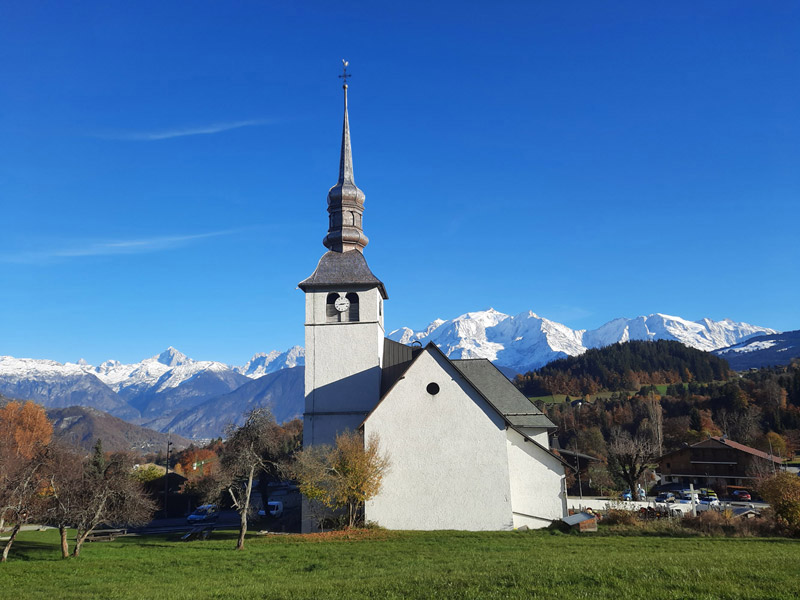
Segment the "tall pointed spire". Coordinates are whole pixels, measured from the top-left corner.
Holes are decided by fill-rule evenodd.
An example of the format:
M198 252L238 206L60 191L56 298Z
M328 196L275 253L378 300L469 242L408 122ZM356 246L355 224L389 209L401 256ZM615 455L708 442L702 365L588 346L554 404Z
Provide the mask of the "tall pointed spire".
M329 228L323 243L329 250L337 252L346 252L352 250L363 252L363 248L368 244L368 239L362 228L365 194L354 184L352 154L349 125L347 94L348 89L347 80L350 75L346 70L348 65L347 61L343 61L343 74L339 76L344 80L343 88L344 94L344 115L339 174L338 182L330 189L328 196Z

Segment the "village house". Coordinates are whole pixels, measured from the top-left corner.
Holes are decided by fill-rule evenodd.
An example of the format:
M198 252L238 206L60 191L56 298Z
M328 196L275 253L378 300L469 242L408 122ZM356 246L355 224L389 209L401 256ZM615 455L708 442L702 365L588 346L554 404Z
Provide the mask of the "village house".
M685 485L694 484L695 488L708 487L725 494L728 487L750 487L758 475L770 474L781 468L782 458L724 438L714 436L700 442L673 451L659 458L659 469L662 475L662 483L680 483Z

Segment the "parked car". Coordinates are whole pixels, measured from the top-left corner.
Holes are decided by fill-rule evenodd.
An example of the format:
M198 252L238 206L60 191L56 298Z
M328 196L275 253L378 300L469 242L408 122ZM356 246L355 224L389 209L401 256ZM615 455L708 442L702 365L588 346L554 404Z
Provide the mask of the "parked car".
M632 501L633 497L630 489L627 489L626 491L621 494L621 499L624 501Z
M675 494L671 492L662 492L656 496L655 502L660 503L668 503L675 502L676 500Z
M718 499L718 495L717 494L713 489L707 488L700 488L699 492L702 495L714 498L714 499Z
M752 499L751 495L748 491L744 490L735 490L732 494L732 499L739 501L751 501Z
M258 511L259 517L267 517L268 515L273 518L279 518L283 513L283 503L280 501L269 500L267 504L267 507Z
M187 517L187 523L192 524L211 523L216 522L219 516L219 510L217 505L211 504L205 504L207 505L202 505L196 508L196 510Z

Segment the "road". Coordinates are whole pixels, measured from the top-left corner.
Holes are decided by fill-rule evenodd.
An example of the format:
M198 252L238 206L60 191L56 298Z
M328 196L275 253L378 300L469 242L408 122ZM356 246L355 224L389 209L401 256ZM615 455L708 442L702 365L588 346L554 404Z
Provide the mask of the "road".
M180 517L178 518L158 518L153 520L143 527L129 528L128 532L144 535L183 532L188 532L196 526L190 525L186 522L186 517ZM217 521L213 525L213 529L238 529L240 522L238 513L234 510L221 510ZM249 519L249 525L257 525L258 519Z

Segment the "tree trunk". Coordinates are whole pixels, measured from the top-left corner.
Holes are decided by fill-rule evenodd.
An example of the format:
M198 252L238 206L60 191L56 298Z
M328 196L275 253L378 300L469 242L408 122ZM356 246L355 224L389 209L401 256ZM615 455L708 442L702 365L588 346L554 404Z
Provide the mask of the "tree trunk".
M251 466L249 473L244 499L244 504L240 508L240 530L236 548L238 550L244 549L244 542L247 529L247 516L249 509L250 498L251 494L254 475L254 468Z
M350 502L348 506L349 506L349 523L348 528L352 530L355 526L356 522L357 506L355 502Z
M82 546L85 541L97 525L101 522L103 513L107 499L105 496L98 505L91 525L86 528L85 531L77 530L76 535L76 545L73 552L73 557L78 557Z
M93 529L93 527L83 532L78 531L76 538L76 544L72 556L75 557L79 557L82 546L85 541Z
M16 523L12 531L11 535L3 550L2 558L0 558L0 562L5 563L7 559L10 549L21 527L21 523Z
M69 549L67 535L67 531L66 526L62 524L63 525L59 525L59 529L61 544L62 558L69 558Z

